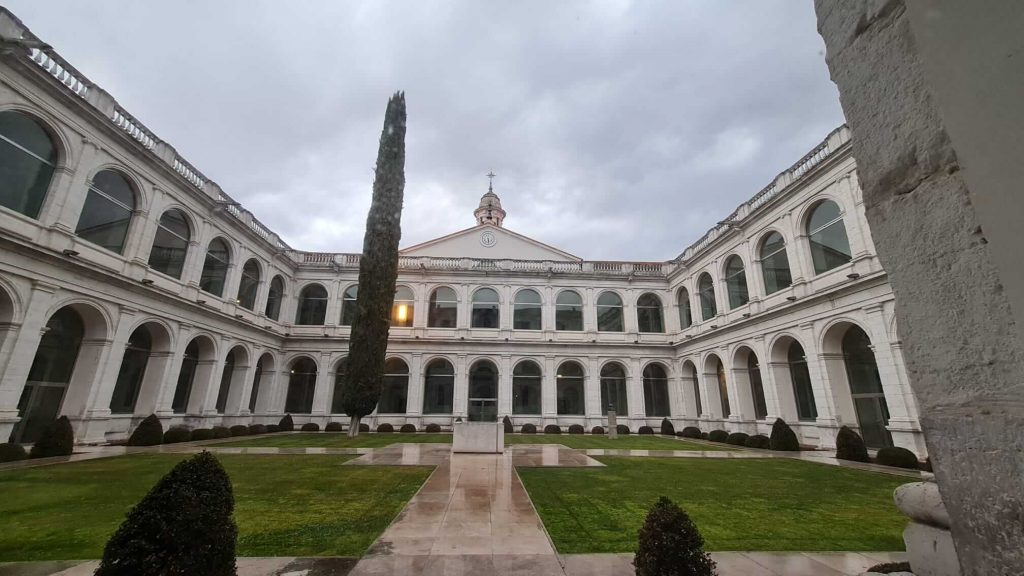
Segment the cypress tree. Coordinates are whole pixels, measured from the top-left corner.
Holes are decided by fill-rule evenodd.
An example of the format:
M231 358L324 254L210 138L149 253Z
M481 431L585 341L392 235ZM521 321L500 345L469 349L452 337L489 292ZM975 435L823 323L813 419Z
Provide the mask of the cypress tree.
M398 246L401 234L401 216L405 179L404 171L405 155L406 111L404 93L398 92L388 101L375 171L372 200L367 220L358 281L358 295L349 344L348 376L341 390L341 406L351 418L349 436L356 436L360 430L360 419L373 411L380 397L388 337L390 313L393 305L398 265Z

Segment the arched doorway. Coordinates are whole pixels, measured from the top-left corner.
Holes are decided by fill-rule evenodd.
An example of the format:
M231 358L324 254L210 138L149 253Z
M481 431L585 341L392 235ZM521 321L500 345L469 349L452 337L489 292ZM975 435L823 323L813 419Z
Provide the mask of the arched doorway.
M876 361L869 337L860 327L854 325L847 330L842 340L842 352L851 393L862 437L868 447L879 448L893 445L888 428L889 413Z
M468 421L491 422L497 421L498 377L498 371L494 364L487 360L480 360L471 367L469 375L468 415Z
M628 395L626 379L626 372L622 365L617 362L610 362L602 367L600 374L601 396L601 409L604 414L613 409L617 416L628 417Z
M302 414L310 414L312 410L318 371L316 363L310 357L300 357L293 361L289 373L289 382L286 395L285 411L289 413Z
M255 413L258 402L260 398L262 382L265 375L272 375L274 372L274 360L270 353L264 353L260 358L256 366L248 403L249 413Z
M148 328L144 325L134 329L127 343L109 406L112 414L130 414L134 412L137 399L142 386L153 345L153 337Z
M42 432L59 414L74 371L85 332L85 324L80 314L70 306L66 306L53 314L47 324L29 372L18 406L19 421L13 430L12 441L16 443L31 443L36 441Z
M391 358L386 361L384 371L381 394L378 403L377 414L405 414L407 410L409 375L408 365L401 358Z

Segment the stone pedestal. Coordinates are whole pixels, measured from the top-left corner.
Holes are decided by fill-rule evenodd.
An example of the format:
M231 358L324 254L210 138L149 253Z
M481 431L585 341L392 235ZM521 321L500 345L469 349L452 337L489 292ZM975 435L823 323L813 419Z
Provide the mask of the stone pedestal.
M950 519L936 484L932 481L904 484L897 488L894 494L894 499L898 509L912 521L903 533L908 559L915 576L961 576L960 566L950 531Z
M502 422L456 422L453 426L453 434L452 453L504 453L504 431Z

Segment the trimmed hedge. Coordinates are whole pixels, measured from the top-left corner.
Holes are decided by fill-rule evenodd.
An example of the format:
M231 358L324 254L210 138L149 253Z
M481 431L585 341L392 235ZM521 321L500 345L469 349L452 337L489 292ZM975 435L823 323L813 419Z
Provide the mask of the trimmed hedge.
M236 569L237 526L233 518L234 500L229 476L213 455L205 451L178 464L154 486L150 492L128 514L124 521L107 543L96 576L146 576L160 574L189 574L209 576L235 576Z
M573 424L568 427L568 434L584 434L585 430L583 426L578 424Z
M212 430L213 436L216 439L223 439L231 437L231 432L229 428L224 426L214 426Z
M152 446L162 444L164 432L159 418L152 414L144 419L135 429L127 441L127 446Z
M277 433L281 431L278 424L269 424L265 426L267 434L268 433Z
M172 444L190 441L191 437L191 432L188 428L179 427L170 429L164 434L163 439L164 444Z
M744 446L752 448L765 449L769 449L770 445L770 439L766 436L758 434L758 435L749 436L745 441Z
M664 575L695 576L714 576L716 564L703 549L704 541L693 521L680 507L663 495L650 509L643 524L638 533L638 547L633 561L636 576L660 576Z
M770 449L777 451L799 451L800 447L799 442L795 433L782 418L777 418L773 425L770 437Z
M368 424L366 423L359 423L358 428L359 432L370 432L370 428Z
M325 432L343 432L343 425L338 422L329 422L325 427Z
M382 423L377 426L376 432L381 433L394 433L394 428L392 424L386 423Z
M514 429L513 424L509 417L507 415L502 419L504 432L506 434L510 434L514 433Z
M525 434L536 434L537 430L535 425L531 423L527 423L522 425L520 429L520 433Z
M69 420L66 416L61 416L45 428L40 437L33 446L30 452L30 458L39 458L71 455L74 447L74 433Z
M17 461L27 459L28 455L22 445L13 443L0 443L0 463Z
M874 573L887 574L901 572L911 572L911 568L909 562L891 562L878 564L868 568L867 572Z
M267 426L260 424L253 424L249 426L249 435L266 434L267 432Z
M727 431L718 429L720 430L714 430L708 433L707 439L714 442L724 443L727 442L729 435Z
M290 432L294 431L294 423L291 414L286 414L280 421L278 425L279 431L284 432Z
M631 432L628 426L626 425L620 424L616 426L616 430L617 434L622 435L629 435Z
M198 428L192 430L190 436L190 441L200 441L209 440L214 438L212 429L207 428Z
M836 436L836 458L849 461L864 462L870 462L866 446L861 436L847 426L842 426Z
M562 432L560 426L554 424L550 424L544 427L544 434L561 434Z
M701 432L700 437L702 439L707 440L709 437L709 433L707 432Z
M232 437L244 436L249 435L249 430L248 426L242 425L234 425L229 428L230 433Z
M673 436L675 435L675 430L674 426L668 418L664 418L661 423L660 432L662 435Z
M416 425L409 423L400 426L400 433L416 433Z
M653 435L654 433L653 429L649 426L641 426L637 432L641 435Z
M441 429L440 425L436 423L431 423L426 426L424 431L428 433L440 433Z
M878 464L895 467L915 470L921 467L920 463L916 455L911 451L905 448L899 447L886 447L878 450L875 461Z
M601 426L596 426L592 428L591 433L593 435L603 435L606 433L604 428Z
M727 444L738 446L744 446L749 436L748 434L740 432L735 432L730 434L729 434L726 440Z
M313 422L309 422L303 424L300 428L301 431L306 432L319 432L320 428L318 424Z
M702 436L701 430L699 428L690 426L691 427L686 427L678 434L682 437L696 439L700 439Z

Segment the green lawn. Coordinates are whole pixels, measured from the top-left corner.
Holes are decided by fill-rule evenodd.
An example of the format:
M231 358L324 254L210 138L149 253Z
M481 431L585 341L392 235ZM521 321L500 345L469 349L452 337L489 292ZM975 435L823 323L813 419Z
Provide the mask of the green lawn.
M218 455L231 478L236 502L235 518L239 526L238 555L243 556L359 556L378 537L430 474L429 467L340 466L349 457L329 456L265 456ZM155 454L121 457L0 472L0 561L57 560L99 558L107 539L123 520L125 515L183 455Z
M623 449L646 450L728 450L732 447L700 444L650 435L638 435L620 436L614 440L610 440L607 436L556 434L505 435L505 441L506 445L519 444L561 444L571 448L584 449Z
M608 467L567 469L539 468L517 469L559 553L634 552L637 534L649 508L661 494L667 496L688 512L704 536L708 550L769 551L903 551L902 531L907 521L893 505L892 492L898 486L907 482L907 478L784 459L742 460L597 457Z
M350 438L344 433L296 433L294 434L280 434L258 438L245 438L237 440L230 440L214 445L228 447L268 447L291 448L295 447L358 448L363 447L376 448L398 443L451 443L452 434L362 433L354 438Z

